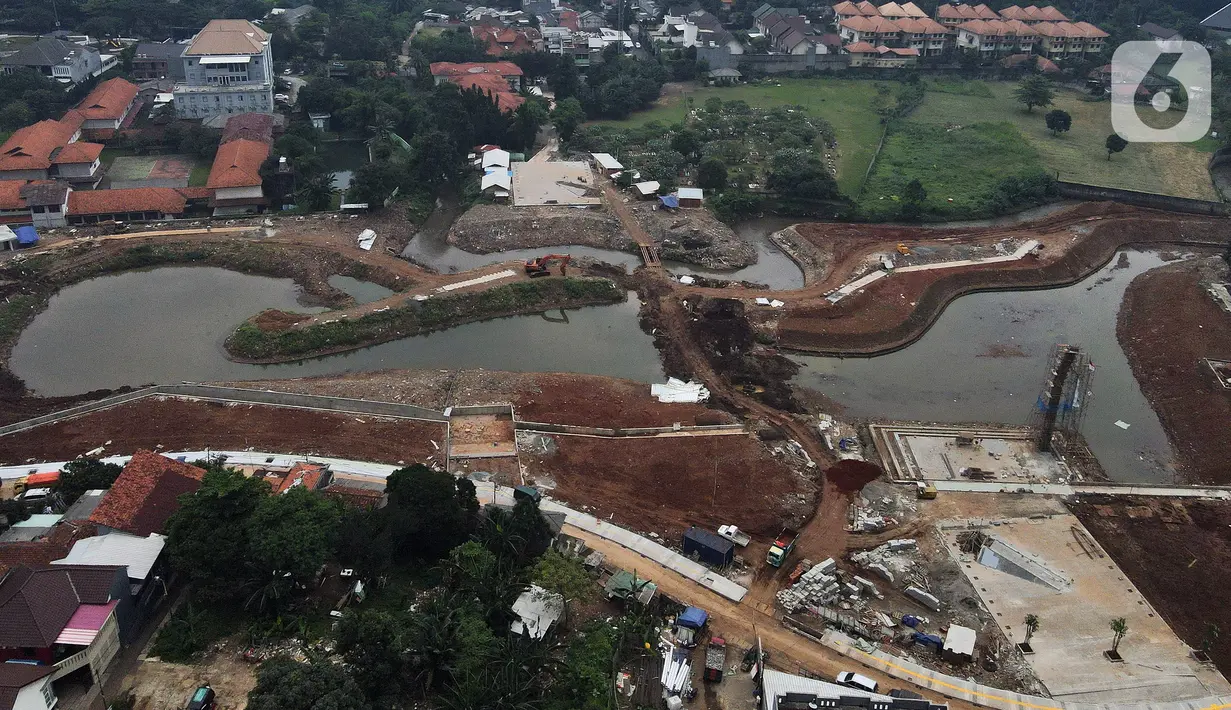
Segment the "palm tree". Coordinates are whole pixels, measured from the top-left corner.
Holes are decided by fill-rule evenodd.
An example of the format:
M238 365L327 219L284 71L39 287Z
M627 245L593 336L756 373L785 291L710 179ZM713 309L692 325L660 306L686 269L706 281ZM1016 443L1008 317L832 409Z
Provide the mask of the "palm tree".
M334 173L328 172L319 175L315 175L303 181L296 192L296 199L299 204L313 210L327 209L334 191L333 185L335 177Z
M1029 645L1033 633L1037 631L1039 627L1039 620L1037 616L1033 614L1027 614L1024 620L1024 624L1026 629L1026 634L1024 642L1025 645Z
M1113 632L1113 644L1111 650L1112 655L1118 655L1118 646L1128 631L1128 625L1125 618L1121 617L1111 621L1110 628Z

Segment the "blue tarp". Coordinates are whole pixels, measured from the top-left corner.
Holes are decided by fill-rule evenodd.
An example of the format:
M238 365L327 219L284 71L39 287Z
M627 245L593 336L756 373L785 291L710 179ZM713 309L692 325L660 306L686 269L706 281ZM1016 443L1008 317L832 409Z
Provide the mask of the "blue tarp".
M670 208L679 208L679 201L677 195L663 195L658 197L663 206Z
M688 628L699 629L703 627L707 621L708 615L704 610L696 607L687 607L679 616L676 622L678 626Z
M37 243L39 238L34 227L30 226L22 226L14 230L17 240L20 245L31 245Z

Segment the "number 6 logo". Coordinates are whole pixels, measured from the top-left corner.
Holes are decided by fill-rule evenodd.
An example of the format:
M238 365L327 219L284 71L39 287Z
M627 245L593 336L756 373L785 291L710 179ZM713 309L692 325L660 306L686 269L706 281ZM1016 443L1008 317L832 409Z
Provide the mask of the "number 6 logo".
M1160 44L1152 41L1129 41L1117 47L1111 62L1111 121L1115 132L1131 143L1152 142L1186 143L1201 139L1209 131L1211 123L1211 62L1209 54L1201 44L1189 41L1168 41ZM1136 97L1158 59L1164 55L1178 54L1179 58L1165 75L1179 84L1187 98L1187 108L1184 116L1176 125L1165 128L1155 128L1144 123L1137 112ZM1151 97L1150 104L1159 114L1168 111L1173 101L1169 91L1159 90Z

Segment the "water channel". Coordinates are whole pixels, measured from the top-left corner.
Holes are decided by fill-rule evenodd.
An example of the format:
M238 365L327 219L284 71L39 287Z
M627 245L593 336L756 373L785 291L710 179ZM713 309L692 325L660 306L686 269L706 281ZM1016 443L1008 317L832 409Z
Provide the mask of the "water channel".
M568 253L574 258L587 257L631 269L641 264L640 256L630 252L576 245L563 245L547 248L519 249L487 254L476 254L459 249L447 242L448 224L452 222L447 216L441 219L442 224L427 224L410 242L402 253L403 257L431 267L442 273L464 271L514 259L525 260L551 252ZM785 218L763 218L740 223L733 228L737 234L754 245L758 256L757 263L738 270L714 270L678 262L664 261L664 266L675 275L690 274L722 279L743 280L765 284L775 289L785 290L801 288L804 284L803 274L797 265L769 239L769 235L798 221Z
M1089 354L1096 368L1082 432L1110 477L1118 481L1170 481L1174 478L1170 450L1162 425L1141 392L1116 337L1116 320L1125 289L1135 276L1167 262L1156 252L1129 251L1080 283L1056 290L972 294L955 300L920 341L898 352L873 358L795 357L804 366L795 382L819 391L845 407L846 416L937 422L1027 423L1047 375L1049 350L1057 343L1080 344ZM1128 430L1116 425L1117 420L1129 424Z
M340 190L346 190L350 185L355 172L369 161L368 147L364 141L347 140L323 142L317 150L323 162L326 170L334 173L333 188Z
M186 381L216 381L299 377L394 368L479 368L528 371L566 371L659 382L664 375L652 339L638 328L636 294L622 304L493 320L386 343L347 353L280 365L249 365L227 361L223 348L225 337L244 319L266 308L314 311L297 303L300 291L291 280L253 276L211 267L166 267L95 278L63 289L21 335L11 354L10 369L40 396L72 395L102 388Z

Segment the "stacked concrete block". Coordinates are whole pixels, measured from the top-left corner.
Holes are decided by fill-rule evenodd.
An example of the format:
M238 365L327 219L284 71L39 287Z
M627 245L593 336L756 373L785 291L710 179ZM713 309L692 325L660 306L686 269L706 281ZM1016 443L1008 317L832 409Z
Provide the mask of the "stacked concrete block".
M905 588L904 593L921 604L934 611L940 611L940 601L933 595L915 586Z
M874 596L878 599L882 599L885 597L879 591L876 586L872 581L859 576L854 576L852 580L868 593Z
M868 570L876 574L892 584L894 583L894 575L883 564L877 563L871 563L866 566Z
M909 551L917 550L917 541L914 539L896 539L888 541L886 545L892 552Z
M836 573L836 562L830 557L814 566L802 575L797 583L788 588L780 590L777 594L777 601L789 614L809 606L832 604L838 599L841 589Z

